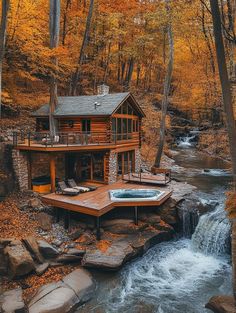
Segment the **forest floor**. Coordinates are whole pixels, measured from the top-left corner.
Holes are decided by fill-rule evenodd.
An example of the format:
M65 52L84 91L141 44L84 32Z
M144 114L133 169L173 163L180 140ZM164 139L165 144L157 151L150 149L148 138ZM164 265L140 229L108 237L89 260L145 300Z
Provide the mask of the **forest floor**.
M38 234L39 224L36 218L37 212L34 213L20 210L20 205L21 201L26 201L27 196L29 200L32 196L28 195L24 193L13 193L6 198L3 202L0 202L0 209L1 213L0 220L0 230L1 238L12 238L21 240L30 236L35 237L39 239L44 239ZM47 283L58 281L62 279L66 275L72 271L74 267L70 265L71 266L61 266L49 268L46 273L39 277L34 274L32 274L24 278L12 281L6 278L7 277L1 279L0 291L3 290L8 290L20 287L23 289L23 295L25 300L29 299L39 287Z

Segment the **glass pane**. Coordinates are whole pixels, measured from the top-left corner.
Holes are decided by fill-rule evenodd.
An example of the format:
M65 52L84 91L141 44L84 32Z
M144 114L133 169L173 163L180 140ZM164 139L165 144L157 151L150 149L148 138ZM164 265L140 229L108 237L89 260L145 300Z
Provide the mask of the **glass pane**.
M122 139L122 122L121 121L123 120L118 118L117 121L117 139L120 140Z
M128 113L129 115L133 115L133 110L131 106L129 104L128 107Z
M128 106L125 102L123 105L123 114L128 114Z
M97 154L92 154L93 168L93 180L99 181L103 181L104 179L104 155L101 153L95 153Z
M127 119L122 119L122 127L123 139L127 139Z
M84 132L89 133L91 129L91 121L86 119L84 120L82 120L82 132Z
M116 139L116 118L112 118L112 140L115 141Z
M124 174L128 174L129 173L129 169L128 156L128 152L124 152Z
M79 177L79 179L83 181L84 180L91 179L91 157L88 153L88 155L81 155L78 160L79 161L78 164L76 171L77 173L77 177Z
M89 133L91 130L91 121L89 120L87 120L87 132Z
M132 120L130 119L128 119L128 139L131 139L132 137Z

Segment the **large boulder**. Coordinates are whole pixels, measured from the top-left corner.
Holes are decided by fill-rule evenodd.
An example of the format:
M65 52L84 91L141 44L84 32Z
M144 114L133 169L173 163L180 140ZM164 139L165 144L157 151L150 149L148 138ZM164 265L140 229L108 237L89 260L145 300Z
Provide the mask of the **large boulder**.
M169 198L166 202L159 207L157 208L156 212L160 217L163 221L171 225L175 225L178 224L179 220L178 213L176 206L176 201L171 198Z
M36 264L36 268L35 271L38 276L40 276L44 274L47 270L49 266L49 263L46 263L45 261L45 263L37 265Z
M60 254L58 250L48 243L45 241L43 240L39 240L37 241L40 253L47 259L55 258L56 257Z
M45 231L48 231L52 229L53 217L50 215L46 213L42 212L41 212L37 214L36 218L38 222L41 229Z
M231 296L213 296L206 305L205 307L211 310L215 313L236 313L236 304L234 298Z
M3 293L0 297L0 312L5 313L25 313L27 312L26 307L23 300L22 295L22 290L21 288L17 288L17 289L7 291Z
M40 287L35 295L28 305L29 309L29 313L63 313L70 312L77 307L90 300L94 292L95 288L95 284L90 274L86 270L82 269L77 269L65 277L64 276L63 280L56 283L51 283Z
M197 189L198 188L185 182L178 182L174 180L173 179L169 185L172 188L173 192L171 198L176 204L185 199L187 195L191 194L193 191Z
M24 246L20 240L15 240L10 243L4 250L4 252L7 256L9 273L12 278L14 277L18 277L23 276L29 273L35 269L35 265L33 260L30 254Z
M37 262L42 263L44 262L44 260L39 250L38 244L36 238L32 236L30 236L24 239L23 240L23 241L28 250L32 253Z

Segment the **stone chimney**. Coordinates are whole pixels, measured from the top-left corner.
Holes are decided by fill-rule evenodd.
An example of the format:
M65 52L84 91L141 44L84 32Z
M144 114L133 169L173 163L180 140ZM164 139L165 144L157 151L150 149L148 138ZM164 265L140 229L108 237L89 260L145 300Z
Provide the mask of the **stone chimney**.
M100 85L97 87L97 94L100 96L104 96L108 94L109 94L109 86L104 84Z

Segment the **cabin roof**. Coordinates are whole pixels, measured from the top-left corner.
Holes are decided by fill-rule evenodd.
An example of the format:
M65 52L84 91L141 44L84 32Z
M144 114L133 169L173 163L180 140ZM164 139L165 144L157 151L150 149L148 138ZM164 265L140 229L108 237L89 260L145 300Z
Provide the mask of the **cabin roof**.
M99 95L85 96L72 96L58 97L58 105L55 110L54 115L55 117L74 116L109 116L113 114L125 100L130 99L140 115L144 118L145 114L130 92L120 93L108 94L103 96ZM33 112L32 116L37 117L47 117L49 114L49 103L39 108L37 111Z

